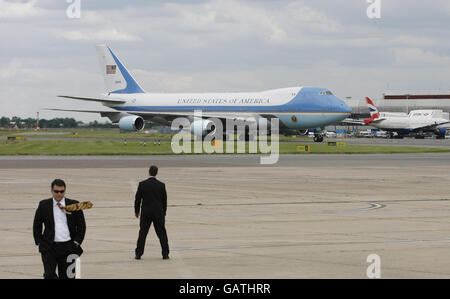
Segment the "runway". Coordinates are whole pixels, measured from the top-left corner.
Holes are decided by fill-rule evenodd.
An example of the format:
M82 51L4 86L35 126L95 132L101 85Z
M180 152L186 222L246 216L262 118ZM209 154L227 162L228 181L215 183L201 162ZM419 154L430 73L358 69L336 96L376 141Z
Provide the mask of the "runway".
M33 242L31 224L39 201L50 196L50 181L58 177L67 181L67 197L94 202L94 207L84 212L88 228L83 247L85 251L81 259L81 278L366 278L368 254L380 255L382 278L446 278L450 277L450 163L450 154L392 154L385 155L282 155L278 164L270 166L259 165L259 155L126 156L64 157L0 157L0 278L41 278L43 270L41 259ZM169 204L166 222L171 250L171 260L161 260L159 243L153 229L149 233L145 254L140 261L133 260L139 222L134 218L133 203L137 183L145 178L149 164L160 165L159 178L167 184Z

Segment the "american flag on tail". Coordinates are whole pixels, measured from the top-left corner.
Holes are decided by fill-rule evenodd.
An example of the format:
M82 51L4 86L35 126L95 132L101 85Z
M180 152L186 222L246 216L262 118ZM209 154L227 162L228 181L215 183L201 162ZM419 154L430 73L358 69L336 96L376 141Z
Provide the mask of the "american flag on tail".
M115 74L116 72L116 65L106 65L106 74Z

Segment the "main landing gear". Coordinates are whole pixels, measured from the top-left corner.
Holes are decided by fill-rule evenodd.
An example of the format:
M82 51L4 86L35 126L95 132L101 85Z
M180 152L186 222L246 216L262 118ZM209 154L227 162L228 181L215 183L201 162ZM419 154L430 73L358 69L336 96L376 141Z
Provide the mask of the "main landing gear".
M314 142L323 142L323 135L319 134L315 134L314 137Z

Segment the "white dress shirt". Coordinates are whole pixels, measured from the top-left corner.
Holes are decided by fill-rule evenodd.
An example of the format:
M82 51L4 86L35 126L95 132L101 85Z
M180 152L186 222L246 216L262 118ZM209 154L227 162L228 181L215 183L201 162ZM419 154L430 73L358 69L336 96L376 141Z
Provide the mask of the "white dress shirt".
M70 233L67 222L67 217L66 215L57 204L57 202L53 197L53 211L55 226L55 236L54 241L57 242L66 242L71 240ZM64 197L60 202L61 206L66 206L65 199Z

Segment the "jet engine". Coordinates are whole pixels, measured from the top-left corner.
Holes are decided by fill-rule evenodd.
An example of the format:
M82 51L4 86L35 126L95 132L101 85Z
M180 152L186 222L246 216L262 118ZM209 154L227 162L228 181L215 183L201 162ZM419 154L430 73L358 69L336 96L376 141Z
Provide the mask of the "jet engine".
M191 123L190 130L192 134L196 136L203 137L209 134L210 133L215 131L215 125L213 121L207 120L202 120L196 120ZM208 126L209 124L209 128L208 130ZM201 134L200 136L197 134Z
M445 138L446 132L446 128L440 127L439 127L435 129L436 138L441 139Z
M144 125L144 120L142 117L138 116L124 116L126 117L122 117L119 121L119 126L120 130L125 131L139 131L143 130L145 123Z
M309 131L310 130L306 129L304 130L297 130L297 134L303 136L307 135Z

